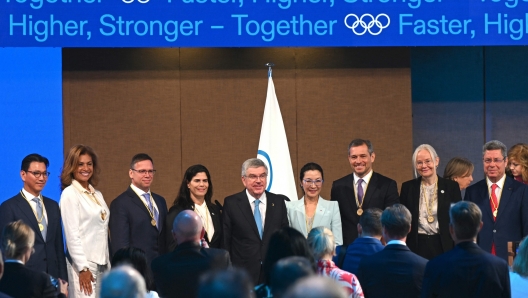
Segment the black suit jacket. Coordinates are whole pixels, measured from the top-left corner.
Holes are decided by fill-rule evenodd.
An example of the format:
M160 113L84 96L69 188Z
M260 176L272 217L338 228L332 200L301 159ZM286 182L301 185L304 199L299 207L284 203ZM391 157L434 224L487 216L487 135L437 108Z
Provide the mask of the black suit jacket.
M449 216L449 212L451 205L462 200L460 188L457 182L439 177L438 178L438 190L437 194L438 202L437 214L443 253L453 248L454 244L449 232L449 224L450 220ZM422 177L405 182L404 182L401 189L400 198L401 204L405 205L408 208L412 215L412 219L411 230L407 237L407 241L406 242L411 251L417 252L418 240L419 213L420 199L420 190Z
M357 276L363 290L365 297L369 298L384 297L420 297L423 277L426 265L428 261L412 252L407 246L398 244L391 244L386 246L383 250L379 252L361 259Z
M111 237L111 243L112 255L118 250L125 247L136 247L145 251L147 259L147 264L150 265L151 261L158 256L167 252L166 246L165 225L167 210L165 199L157 194L152 193L152 197L157 205L159 212L159 229L151 224L151 218L149 213L143 202L133 190L129 187L125 192L120 195L111 203L110 210L110 218L109 222Z
M490 205L490 201L486 178L469 187L466 190L464 200L473 202L478 205L482 212L483 227L479 233L477 242L479 246L487 252L491 252L492 243L495 243L496 251L496 255L507 261L507 242L512 241L519 241L528 234L528 186L525 185L509 177L506 177L500 201L496 220L494 221Z
M197 293L200 276L204 273L211 270L222 270L231 266L231 263L228 252L222 249L208 248L203 248L191 242L186 242L179 245L171 252L155 259L152 263L152 269L157 291L161 297L187 298L196 297Z
M333 182L331 193L331 200L338 202L342 221L343 243L345 245L352 243L358 236L357 229L357 225L359 221L359 217L357 214L357 207L355 199L354 180L354 175L350 174ZM396 181L374 172L370 180L364 197L363 210L374 207L383 210L387 207L399 203L399 199Z
M274 194L266 191L267 204L263 235L262 240L260 238L252 210L245 190L241 192L225 198L223 209L223 223L224 247L230 254L234 266L240 267L247 270L254 284L261 284L265 276L262 272L262 266L271 236L274 232L284 227L289 226L285 201L288 200L287 196Z
M426 298L431 297L457 297L464 298L471 297L486 298L511 297L510 288L509 270L506 261L487 253L472 242L462 242L455 246L452 250L433 259L427 264L423 282L422 297Z
M206 232L205 238L210 248L221 248L223 240L222 232L223 228L220 210L218 206L214 204L206 202L208 208L210 213L214 228L214 233L210 242ZM169 209L165 223L166 235L166 240L168 251L173 251L177 244L175 242L171 232L172 230L174 220L179 213L184 210L194 210L194 205L191 205L186 208L182 208L179 206L174 205Z
M15 298L38 298L67 297L63 294L59 294L56 288L52 284L48 274L30 269L19 263L7 262L9 263L5 263L4 274L0 282L0 291Z
M64 250L64 244L62 231L60 210L58 204L53 200L46 197L42 197L47 215L48 223L46 239L45 242L40 230L35 216L33 210L27 201L20 193L4 202L0 207L0 231L3 231L4 227L9 223L17 220L21 220L32 228L35 233L35 241L34 246L35 252L27 262L26 267L40 272L46 272L56 278L60 278L67 281L68 277L66 267L66 260Z

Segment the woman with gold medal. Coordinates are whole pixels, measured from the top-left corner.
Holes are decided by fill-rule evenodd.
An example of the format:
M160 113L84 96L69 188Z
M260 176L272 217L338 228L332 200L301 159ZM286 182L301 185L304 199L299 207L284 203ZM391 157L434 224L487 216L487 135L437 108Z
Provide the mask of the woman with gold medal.
M67 251L67 266L69 282L69 297L99 297L100 285L102 274L109 269L110 263L108 245L108 227L110 211L101 193L94 189L98 181L99 166L97 157L92 148L82 145L76 145L71 148L64 162L61 175L61 186L63 190L60 201L60 206Z
M422 144L415 149L412 159L413 167L417 178L403 183L400 194L400 202L408 208L412 215L412 219L411 230L407 237L407 245L411 251L429 260L453 248L454 244L449 232L449 211L451 204L455 203L462 200L459 186L457 182L437 176L437 169L440 160L434 148L427 144Z

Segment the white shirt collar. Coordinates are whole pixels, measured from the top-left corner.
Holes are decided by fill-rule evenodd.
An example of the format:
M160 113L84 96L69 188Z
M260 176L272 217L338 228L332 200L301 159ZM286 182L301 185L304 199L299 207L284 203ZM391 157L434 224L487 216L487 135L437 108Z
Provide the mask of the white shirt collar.
M406 246L406 243L404 241L400 240L392 240L388 242L387 241L387 245L393 244L404 245Z
M4 263L19 263L23 265L25 264L20 260L14 259L8 259L4 261L6 262Z
M363 177L361 178L356 175L356 173L353 173L354 177L354 183L356 186L359 179L363 179L364 182L368 185L369 182L373 174L373 170L371 168L370 172Z
M506 175L505 173L497 183L495 183L499 188L500 189L502 190L504 186ZM495 184L487 177L486 176L486 180L487 182L488 188L491 188L492 184Z
M144 195L142 194L149 193L147 194L151 195L150 189L146 192L140 189L133 184L130 185L130 186L135 193L138 194L139 197L141 197Z
M264 192L259 199L261 203L261 204L266 205L267 198L266 197L266 192ZM254 204L252 203L257 199L250 195L250 194L248 190L246 188L246 193L248 197L250 204Z
M28 202L31 202L33 198L38 197L39 197L39 195L35 196L27 191L27 189L26 191L24 187L22 190L22 194L23 193L25 197Z

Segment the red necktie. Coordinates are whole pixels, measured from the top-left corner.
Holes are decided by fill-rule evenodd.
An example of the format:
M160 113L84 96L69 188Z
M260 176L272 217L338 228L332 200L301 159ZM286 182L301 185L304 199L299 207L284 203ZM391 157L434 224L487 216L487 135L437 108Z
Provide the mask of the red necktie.
M492 184L491 188L491 192L490 205L494 221L496 220L496 216L498 209L498 202L496 194L497 184ZM492 245L491 254L496 255L495 245L493 241Z

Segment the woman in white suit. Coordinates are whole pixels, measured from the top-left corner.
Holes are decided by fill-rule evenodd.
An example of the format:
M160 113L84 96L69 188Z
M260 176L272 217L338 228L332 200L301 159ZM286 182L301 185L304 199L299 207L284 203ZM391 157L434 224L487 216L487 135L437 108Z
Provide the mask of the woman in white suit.
M287 209L290 226L300 231L306 238L313 227L324 226L331 230L334 235L336 244L341 245L343 244L341 219L338 202L326 200L319 196L324 180L323 170L320 165L312 162L302 166L300 173L301 188L303 189L304 195L299 201L286 202Z
M108 226L110 211L101 193L92 186L97 185L99 168L96 154L89 146L77 145L71 148L64 162L61 177L61 186L63 190L60 200L60 206L67 251L67 265L69 284L69 297L99 297L100 285L102 275L110 266L110 262L108 246Z

